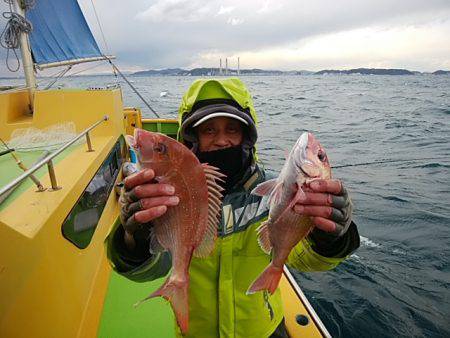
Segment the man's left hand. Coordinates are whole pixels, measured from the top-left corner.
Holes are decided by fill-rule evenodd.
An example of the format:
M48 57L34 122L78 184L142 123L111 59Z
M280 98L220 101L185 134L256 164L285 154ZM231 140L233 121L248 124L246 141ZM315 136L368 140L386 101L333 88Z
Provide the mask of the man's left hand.
M329 180L318 179L313 181L305 187L302 187L305 193L304 198L298 201L294 207L294 211L300 214L311 216L314 223L317 228L337 236L342 236L347 231L352 219L353 205L347 191L340 180L329 179Z

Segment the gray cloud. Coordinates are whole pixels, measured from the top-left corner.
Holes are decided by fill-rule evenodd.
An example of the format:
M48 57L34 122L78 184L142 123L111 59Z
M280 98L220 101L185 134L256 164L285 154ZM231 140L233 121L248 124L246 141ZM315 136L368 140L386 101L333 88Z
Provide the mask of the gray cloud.
M146 69L178 66L186 67L192 64L202 53L212 52L226 56L241 52L252 51L260 51L268 48L281 47L306 39L327 34L360 28L376 26L388 28L393 27L429 25L447 20L450 16L450 2L446 0L399 0L395 1L389 0L321 0L313 2L305 0L263 1L172 0L140 1L129 1L125 4L120 0L96 0L95 4L112 53L118 55L118 63L124 68L136 66ZM103 44L92 8L90 0L81 0L80 4L100 46ZM283 68L281 64L274 64L273 68ZM5 58L2 50L0 58Z
M125 60L137 63L145 67L180 66L188 65L200 52L215 51L225 55L241 51L256 50L283 45L306 38L329 33L375 25L395 26L428 24L432 21L448 18L450 13L450 2L439 0L425 2L420 0L396 1L387 0L369 1L350 0L342 1L323 0L313 3L309 1L283 1L263 2L255 1L237 2L171 0L148 3L134 4L123 11L111 12L106 10L106 5L110 6L111 1L97 1L106 31L113 30L111 44L119 56L126 56ZM225 7L233 7L232 11L223 13ZM120 21L123 25L112 24ZM230 20L234 20L235 25L230 24ZM118 5L121 1L112 1Z

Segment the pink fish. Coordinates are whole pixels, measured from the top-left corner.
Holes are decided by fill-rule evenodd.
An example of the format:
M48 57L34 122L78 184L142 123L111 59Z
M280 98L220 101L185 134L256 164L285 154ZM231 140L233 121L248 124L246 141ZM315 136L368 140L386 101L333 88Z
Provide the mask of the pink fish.
M293 247L312 230L313 224L310 217L300 215L292 210L300 196L304 195L303 186L315 179L331 179L331 169L324 149L311 133L303 133L297 141L287 158L278 178L264 182L256 187L251 193L262 196L269 195L269 219L262 223L258 229L258 240L261 247L266 253L272 252L272 261L248 289L247 294L251 294L263 290L268 290L272 295L277 288L283 271L283 267Z
M172 257L172 270L170 275L162 286L139 303L151 298L160 296L169 301L175 314L177 322L183 334L188 331L189 312L188 297L189 275L189 267L192 256L201 257L206 257L213 251L217 232L217 226L221 208L222 188L215 182L225 176L217 171L217 169L206 164L201 164L197 158L186 146L167 136L135 128L134 138L128 135L128 143L136 152L140 168L150 168L154 171L157 182L173 185L175 189L175 195L179 197L180 202L177 206L169 207L164 215L152 221L155 244L170 252Z

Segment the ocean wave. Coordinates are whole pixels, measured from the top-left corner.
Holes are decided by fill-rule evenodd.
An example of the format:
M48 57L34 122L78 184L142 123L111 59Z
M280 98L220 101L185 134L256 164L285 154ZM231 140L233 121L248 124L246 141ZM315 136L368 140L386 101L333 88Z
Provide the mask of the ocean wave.
M439 108L435 110L438 113L449 115L450 113L450 107L448 108Z
M450 165L442 164L443 163L432 162L434 163L430 163L418 165L412 166L412 168L450 168Z
M405 251L401 249L394 249L393 248L392 253L399 255L403 255L402 256L407 254L406 251Z
M373 248L376 248L381 247L381 244L379 244L373 241L366 237L360 235L360 240L362 245Z
M396 196L382 196L383 199L397 202L408 203L409 201L398 197Z
M404 121L400 121L390 122L385 125L385 129L391 129L404 128L408 128L417 127L418 125L417 123L413 123L407 120L402 120Z

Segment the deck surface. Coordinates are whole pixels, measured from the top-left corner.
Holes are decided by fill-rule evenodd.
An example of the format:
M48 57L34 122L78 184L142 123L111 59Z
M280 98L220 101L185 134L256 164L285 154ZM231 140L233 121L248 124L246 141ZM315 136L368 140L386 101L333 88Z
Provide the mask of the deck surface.
M4 186L22 174L23 174L23 170L19 168L19 167L11 154L7 154L0 156L0 187ZM27 168L31 168L44 154L44 150L39 150L35 151L26 151L15 152L15 154ZM26 179L16 188L0 206L0 211L2 210L25 191L34 185L33 181L30 179ZM75 149L82 145L72 145L56 157L53 161L54 165L55 165L71 153ZM47 166L45 165L33 174L40 180L48 173Z
M145 283L137 283L129 280L112 271L110 281L106 297L102 316L98 334L98 338L121 338L125 337L142 338L170 338L175 337L174 330L174 322L172 310L168 302L160 297L148 300L137 307L132 306L137 302L144 298L159 287L164 282L164 278Z

